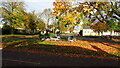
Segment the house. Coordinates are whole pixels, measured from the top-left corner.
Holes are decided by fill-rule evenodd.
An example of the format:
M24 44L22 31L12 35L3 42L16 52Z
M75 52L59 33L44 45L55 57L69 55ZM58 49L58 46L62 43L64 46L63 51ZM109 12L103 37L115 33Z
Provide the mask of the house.
M95 33L91 28L90 30L90 26L84 26L82 32L82 36L97 36L98 35L96 31Z
M112 35L110 31L108 31L101 33L95 32L92 28L91 30L90 26L85 26L84 25L83 30L80 31L80 35L85 36L100 36L105 35L103 36L109 35L116 36L120 36L120 33L118 32L116 32L112 31Z
M26 34L32 34L39 33L39 31L34 29L34 31L33 31L30 29L19 28L15 28L17 29L17 33Z
M4 27L3 26L3 24L0 24L0 28Z
M80 31L80 25L76 26L75 25L73 32L75 33L79 33Z

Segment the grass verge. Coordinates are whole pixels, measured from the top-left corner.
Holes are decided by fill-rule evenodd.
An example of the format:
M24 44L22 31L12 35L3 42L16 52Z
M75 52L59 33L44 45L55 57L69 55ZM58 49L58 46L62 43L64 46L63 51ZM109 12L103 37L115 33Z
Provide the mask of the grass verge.
M15 34L17 35L0 35L1 38L11 38L18 37L16 38L23 37L38 37L38 35L19 35Z

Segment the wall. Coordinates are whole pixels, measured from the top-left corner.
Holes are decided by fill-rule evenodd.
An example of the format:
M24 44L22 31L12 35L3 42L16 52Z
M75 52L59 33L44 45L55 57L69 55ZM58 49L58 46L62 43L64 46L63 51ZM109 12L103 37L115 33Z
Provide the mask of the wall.
M98 33L93 31L92 29L83 29L83 36L98 36Z
M83 36L98 36L98 32L95 32L91 29L83 29ZM103 35L101 32L99 36L105 35L103 36L110 35L111 34L110 31L106 31L108 32L103 32ZM113 36L120 36L120 32L116 32L112 31L112 37Z

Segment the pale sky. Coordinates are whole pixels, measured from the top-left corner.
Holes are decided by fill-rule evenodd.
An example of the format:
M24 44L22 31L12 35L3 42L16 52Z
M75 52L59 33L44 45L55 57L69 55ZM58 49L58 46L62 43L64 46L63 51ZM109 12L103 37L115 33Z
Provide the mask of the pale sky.
M25 0L25 4L27 4L25 6L27 11L29 12L33 10L34 10L38 13L39 12L43 12L43 10L47 8L51 8L52 10L53 6L53 2L56 0Z

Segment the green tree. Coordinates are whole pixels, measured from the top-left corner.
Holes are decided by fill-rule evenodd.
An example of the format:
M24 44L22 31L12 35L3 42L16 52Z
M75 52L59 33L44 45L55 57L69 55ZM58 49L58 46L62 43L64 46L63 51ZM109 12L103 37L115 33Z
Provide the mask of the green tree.
M47 30L49 23L50 25L50 20L52 20L54 16L50 13L52 13L52 11L49 7L48 9L46 9L41 13L40 17L44 22L46 24L45 28L46 27Z
M54 34L57 28L57 23L55 22L54 21L53 25L52 29L53 27L53 29Z
M69 30L67 29L69 28L65 27L66 23L60 23L60 31L63 32Z
M111 11L111 16L116 19L120 21L120 11L119 6L120 8L119 4L120 6L120 2L115 2L110 0L111 7L110 5L111 9L110 13Z
M112 35L112 31L116 29L117 29L118 25L117 27L117 24L114 19L112 19L108 21L110 22L108 23L107 24L107 29L111 32L110 35Z
M46 26L45 22L41 19L41 13L37 13L36 16L36 29L40 31L45 31L46 30Z
M78 25L79 23L80 25L81 20L82 22L83 20L84 24L89 24L90 23L85 17L85 15L88 15L84 13L87 13L88 10L86 10L87 8L82 4L77 5L77 7L74 7L76 3L72 4L74 2L67 1L69 2L65 1L57 1L53 3L54 6L53 11L54 9L53 15L55 15L58 20L58 26L60 22L61 23L66 23L66 27L68 24L68 28L70 26L72 26L74 30L74 26ZM90 8L89 12L91 10Z
M13 34L14 33L13 28L16 28L20 26L22 20L21 19L23 14L21 13L24 12L25 8L24 10L24 2L20 2L16 1L10 2L10 0L5 0L7 1L1 2L0 6L2 6L0 8L2 9L1 13L2 11L2 19L3 17L2 21L3 21L7 24L9 24L12 29L11 34Z
M34 34L34 30L36 30L37 22L38 24L38 19L36 15L35 16L35 11L30 12L32 13L25 13L25 14L22 19L23 21L23 27L26 29L31 29Z
M120 21L119 23L120 19L119 5L120 3L118 2L111 1L109 2L90 2L92 1L81 2L78 4L76 3L72 4L72 3L68 1L69 2L65 1L66 2L62 1L57 1L53 3L54 6L53 11L54 9L53 15L55 15L59 22L57 23L61 22L62 23L66 23L68 25L73 25L73 26L80 23L80 22L84 22L84 25L82 26L87 25L91 25L97 22L98 22L98 24L102 25L101 26L97 26L97 23L96 25L96 26L91 26L95 29L94 30L100 31L98 32L102 32L107 29L107 30L111 31L114 30L118 30L120 29L119 25L120 27ZM99 28L103 26L104 26L104 28ZM98 29L96 28L98 27Z
M45 31L46 30L45 25L45 23L44 22L40 22L38 23L36 28L40 30L38 31Z

